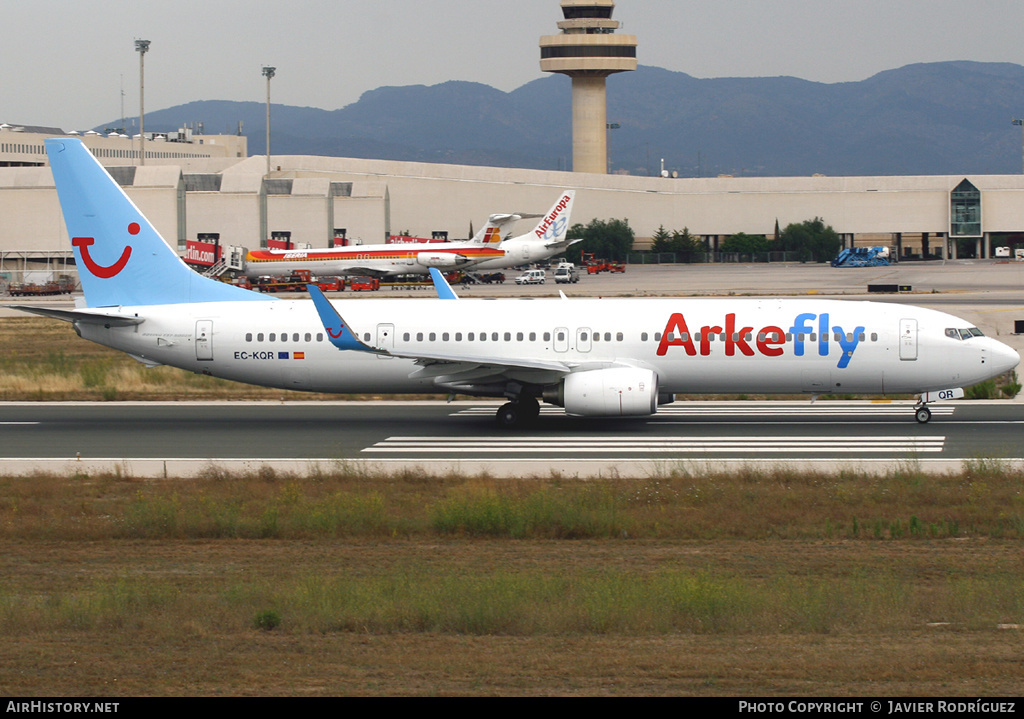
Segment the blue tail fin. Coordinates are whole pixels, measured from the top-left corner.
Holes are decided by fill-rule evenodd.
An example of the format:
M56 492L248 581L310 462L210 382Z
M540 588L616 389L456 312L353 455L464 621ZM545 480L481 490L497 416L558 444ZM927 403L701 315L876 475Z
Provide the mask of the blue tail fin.
M46 147L62 210L77 264L87 306L96 307L271 299L259 294L201 276L185 265L113 179L78 138L45 139Z

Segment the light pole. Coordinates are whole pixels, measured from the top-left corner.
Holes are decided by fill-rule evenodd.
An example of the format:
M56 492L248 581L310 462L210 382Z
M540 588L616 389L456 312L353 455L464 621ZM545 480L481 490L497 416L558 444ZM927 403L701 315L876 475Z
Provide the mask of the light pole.
M270 81L275 75L276 67L264 66L261 74L267 78L267 92L266 115L266 172L269 176L271 169L270 144L271 123L270 122Z
M1012 124L1016 126L1022 126L1022 165L1024 165L1024 119L1012 119ZM1021 170L1024 171L1024 169Z
M147 40L134 40L135 48L140 56L140 164L145 165L144 134L144 55L148 50L151 42Z

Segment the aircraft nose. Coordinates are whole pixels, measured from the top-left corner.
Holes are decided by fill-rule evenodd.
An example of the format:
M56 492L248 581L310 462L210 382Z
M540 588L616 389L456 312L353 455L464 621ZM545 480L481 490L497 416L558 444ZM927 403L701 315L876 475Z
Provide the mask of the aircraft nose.
M1020 356L1017 351L1002 342L994 341L991 356L991 361L994 369L999 373L1007 372L1018 366L1020 362Z

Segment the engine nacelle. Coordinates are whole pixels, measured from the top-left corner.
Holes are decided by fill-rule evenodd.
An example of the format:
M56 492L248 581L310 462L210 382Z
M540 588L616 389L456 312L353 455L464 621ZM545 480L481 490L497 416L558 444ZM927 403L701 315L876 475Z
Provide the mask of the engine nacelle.
M438 252L419 252L417 255L417 263L424 267L447 268L451 268L463 264L468 261L466 257L454 253Z
M568 375L558 387L544 393L544 400L563 407L568 414L583 416L643 416L655 413L658 405L659 395L657 374L651 370L632 368L611 368L579 372Z

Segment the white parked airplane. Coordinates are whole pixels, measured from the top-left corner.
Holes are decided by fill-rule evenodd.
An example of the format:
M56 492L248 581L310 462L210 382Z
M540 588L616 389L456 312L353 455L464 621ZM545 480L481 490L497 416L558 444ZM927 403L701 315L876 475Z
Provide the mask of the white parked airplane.
M313 301L271 298L199 276L184 264L78 139L45 140L57 188L79 269L87 307L67 311L22 305L18 309L70 321L82 337L123 351L149 365L163 364L253 384L312 391L347 393L458 393L509 398L498 412L499 423L508 427L539 413L539 399L564 407L568 414L590 416L645 416L678 393L922 393L915 415L920 423L929 420L928 401L963 396L960 388L998 375L1017 366L1019 354L953 315L912 306L814 299L518 299L460 300L432 269L442 299L367 299L330 302L312 286Z
M301 250L255 250L247 252L245 270L250 276L265 275L288 275L301 268L320 276L343 275L371 275L379 277L408 274L426 274L429 268L473 270L505 268L549 258L564 251L569 245L579 241L566 239L575 191L569 190L563 193L530 233L513 238L506 236L512 225L524 216L517 214L501 214L491 215L486 226L470 241L429 243L425 242L364 245L339 248Z

